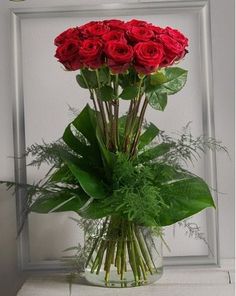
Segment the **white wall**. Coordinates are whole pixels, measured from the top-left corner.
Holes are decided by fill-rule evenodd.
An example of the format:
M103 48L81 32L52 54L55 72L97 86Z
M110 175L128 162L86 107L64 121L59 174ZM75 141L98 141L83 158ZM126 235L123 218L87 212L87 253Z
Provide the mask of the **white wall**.
M234 257L235 228L234 230L235 221L234 210L235 212L234 171L234 142L235 138L234 121L234 112L235 108L234 103L235 99L234 86L234 54L235 50L234 45L234 0L223 1L219 0L213 0L211 5L212 15L212 36L214 83L215 119L216 131L216 138L221 140L228 149L231 160L226 155L218 153L217 157L218 179L218 191L225 194L219 194L219 213L220 247L220 253L222 258Z
M215 109L216 133L216 138L221 139L228 148L231 157L231 161L227 156L220 154L217 156L218 178L218 190L227 194L219 196L220 250L222 259L234 257L234 145L234 78L233 80L234 66L233 60L234 52L234 36L233 32L234 28L234 0L229 0L225 1L219 0L212 0L212 20L214 79ZM0 179L13 179L13 160L7 157L13 155L11 107L10 70L11 63L10 48L10 15L8 9L10 7L41 6L71 5L89 3L85 0L28 0L24 2L14 3L7 0L0 0L0 70L0 137L1 141L0 150ZM17 271L15 209L14 198L1 187L0 196L0 295L9 296L16 295L16 291L22 281L22 277ZM90 0L89 4L111 2L108 0ZM148 1L123 0L115 2L146 2Z

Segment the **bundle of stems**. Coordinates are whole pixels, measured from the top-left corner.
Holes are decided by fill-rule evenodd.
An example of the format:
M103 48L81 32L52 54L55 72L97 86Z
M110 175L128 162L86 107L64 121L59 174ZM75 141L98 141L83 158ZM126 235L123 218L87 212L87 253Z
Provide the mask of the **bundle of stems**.
M141 77L137 83L138 89L136 97L130 100L128 111L126 118L125 125L124 136L122 142L120 142L119 131L119 117L120 113L119 108L119 74L111 75L109 72L109 86L112 86L114 99L106 101L101 96L101 83L98 70L96 70L96 75L98 88L90 88L88 82L83 74L81 73L85 83L90 92L90 96L93 102L94 108L97 111L99 111L100 116L97 120L105 142L107 149L111 151L119 151L124 152L131 156L131 157L135 155L141 132L144 119L145 112L148 104L148 100L144 95L143 89L144 77Z
M136 286L147 282L148 276L157 273L157 269L154 262L151 251L141 227L139 227L133 222L114 216L105 219L92 245L86 264L86 268L90 270L91 273L95 273L98 275L103 268L105 274L104 279L106 285L110 286L110 279L111 271L114 269L118 279L126 285L126 272L132 269L133 279L132 281Z

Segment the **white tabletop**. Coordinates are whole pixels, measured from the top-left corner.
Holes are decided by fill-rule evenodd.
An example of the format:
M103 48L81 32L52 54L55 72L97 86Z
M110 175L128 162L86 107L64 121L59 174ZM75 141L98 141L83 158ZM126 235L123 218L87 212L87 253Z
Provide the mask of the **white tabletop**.
M221 267L192 267L165 268L164 273L161 279L153 285L131 288L104 288L86 285L83 280L77 280L77 283L72 284L72 296L144 296L214 296L234 296L234 267L232 263L230 265ZM69 296L69 285L64 274L50 274L52 275L31 276L24 284L16 296Z

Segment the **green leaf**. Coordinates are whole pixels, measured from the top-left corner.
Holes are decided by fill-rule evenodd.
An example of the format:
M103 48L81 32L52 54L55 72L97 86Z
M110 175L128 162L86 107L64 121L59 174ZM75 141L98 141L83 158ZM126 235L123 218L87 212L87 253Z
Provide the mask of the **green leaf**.
M158 223L161 226L165 226L170 225L182 220L195 214L208 207L215 207L214 202L207 184L200 178L186 175L186 177L184 178L170 181L160 187L160 193L163 199L164 203L168 205L168 208L161 212Z
M30 208L30 211L38 213L60 212L67 211L74 211L76 212L85 204L86 200L84 196L75 195L71 193L61 191L61 192L50 193L48 198L45 193L44 197L39 198L34 202Z
M164 72L163 74L163 69L162 71L158 71L157 73L151 75L150 77L150 81L151 85L159 85L164 83L167 82L167 77L166 77Z
M99 89L99 93L101 100L105 101L109 101L115 98L113 90L114 89L110 86L103 86Z
M168 152L169 152L171 148L175 146L175 143L162 143L154 147L149 149L142 153L138 155L138 160L141 164L142 163L148 162L162 156Z
M136 86L126 86L128 87L124 88L122 92L119 96L121 98L125 100L130 100L135 98L138 94L138 87Z
M82 207L78 212L81 217L89 219L99 219L113 214L114 210L112 206L106 202L103 201L105 200L101 200L95 199L97 200L94 200L86 206Z
M78 181L81 187L84 191L87 194L91 197L96 198L94 199L103 198L107 196L107 192L101 178L99 178L91 172L84 169L78 162L71 158L71 156L69 155L63 154L62 157L64 161L67 165L74 176Z
M150 76L145 81L145 92L147 93L155 91L155 92L162 93L167 93L168 95L172 95L176 93L181 90L184 86L187 80L187 70L181 69L183 68L174 67L170 67L168 68L162 69L162 73L165 77L165 82L164 79L162 84L160 80L161 79L155 79L155 74Z
M109 80L109 68L107 67L103 67L98 69L99 75L99 79L101 84L107 84L107 83Z
M82 156L87 157L87 154L88 156L90 150L91 150L89 146L83 143L72 133L71 128L72 123L67 126L64 132L63 137L64 142L74 151L78 154Z
M66 144L74 151L85 159L97 165L101 164L100 152L96 136L96 118L95 111L90 108L87 104L84 109L80 113L66 128L63 135L63 139ZM82 143L81 138L72 132L72 128L76 129L78 133L82 134L84 138ZM88 143L87 145L86 140Z
M147 128L146 128L145 132L141 135L139 140L138 149L140 150L151 142L159 133L159 129L152 123L151 122Z
M70 172L67 166L65 165L63 165L63 166L53 172L50 177L49 181L52 182L64 182L68 177L68 173L70 173Z
M114 157L113 153L108 150L105 145L104 141L103 141L101 133L99 128L97 126L96 133L96 134L98 141L101 153L104 166L105 169L108 175L111 176L111 170L113 167Z
M187 70L185 70L181 68L175 67L165 68L165 75L167 78L167 82L162 85L166 90L167 92L167 94L171 95L176 93L181 90L184 86L187 80Z
M97 142L96 133L96 118L95 111L87 104L83 110L80 113L72 122L73 126L81 133L84 135L84 136L90 143L91 144L97 147L98 146Z
M91 89L93 89L98 88L98 84L96 74L96 72L92 70L89 70L85 68L80 70L84 77L85 77L86 81Z
M83 75L78 74L77 76L76 74L76 80L80 87L87 89L89 88L84 79L82 76Z
M148 93L146 97L148 98L149 103L153 108L157 110L164 111L165 108L167 104L167 93L159 93L158 91L154 91L150 93Z

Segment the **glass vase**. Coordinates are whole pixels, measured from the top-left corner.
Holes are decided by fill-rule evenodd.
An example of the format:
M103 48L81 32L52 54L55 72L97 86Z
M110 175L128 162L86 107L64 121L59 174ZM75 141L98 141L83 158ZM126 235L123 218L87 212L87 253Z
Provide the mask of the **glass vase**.
M114 216L96 221L96 226L86 234L85 247L87 251L87 258L85 266L85 277L88 282L94 285L109 287L129 287L145 285L155 282L161 277L163 271L162 256L162 241L157 231L154 236L152 228L143 227L138 225L133 222Z

